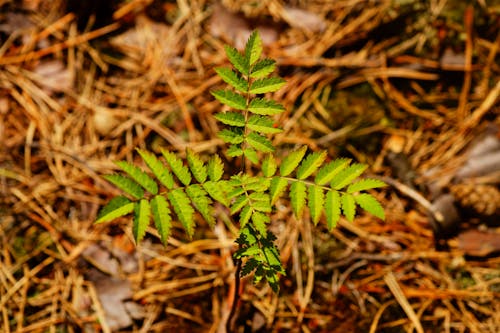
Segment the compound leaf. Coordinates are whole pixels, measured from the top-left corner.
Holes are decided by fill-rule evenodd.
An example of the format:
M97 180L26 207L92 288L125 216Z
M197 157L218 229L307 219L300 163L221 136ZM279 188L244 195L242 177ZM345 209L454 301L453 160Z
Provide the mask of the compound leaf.
M333 190L327 192L325 200L325 213L327 221L327 226L330 231L337 226L336 225L340 217L340 209L341 207L340 196L338 192Z
M126 215L130 213L134 210L134 203L124 196L117 196L110 200L99 212L97 216L97 219L95 223L99 223L108 222L113 220L119 217Z
M262 60L257 62L253 67L250 74L250 77L255 79L262 78L266 76L274 71L276 66L276 62L274 60L270 59L264 59Z
M308 146L304 146L299 149L292 152L287 156L284 158L280 166L280 172L281 176L287 176L291 173L292 173L302 160L306 152Z
M334 189L339 190L352 183L352 181L361 175L366 169L367 165L363 164L355 163L338 173L331 181L331 187Z
M182 160L175 155L175 154L165 150L162 150L162 153L174 174L175 174L182 184L186 186L190 184L191 180L191 175L188 168L184 165Z
M265 153L274 151L275 149L271 142L265 137L261 135L254 132L251 132L246 138L247 143L251 146L257 150ZM254 162L254 161L251 162L258 163L258 159Z
M245 59L247 62L249 66L251 66L260 58L262 51L262 41L257 30L254 30L250 36L246 44L245 51Z
M212 91L211 94L221 103L238 110L245 110L246 108L246 101L244 97L230 90L215 90L217 91Z
M207 169L208 175L211 181L215 181L215 182L220 180L224 172L224 166L222 161L218 155L214 155L209 159L208 163L208 167Z
M344 158L340 158L326 164L325 166L321 167L317 174L314 181L318 185L324 185L331 181L337 174L348 166L351 160Z
M248 75L249 71L249 65L245 58L240 54L236 48L226 45L225 47L225 51L227 56L231 63L241 74Z
M347 189L348 194L349 193L353 193L362 191L370 189L378 188L386 186L386 183L380 180L367 178L368 179L363 179L349 185Z
M354 199L359 206L366 211L383 220L385 219L385 213L383 208L377 199L376 199L371 195L367 193L365 193L354 196Z
M297 179L305 179L315 172L321 166L325 159L327 155L326 151L319 152L315 152L307 156L302 162L300 166L297 170Z
M119 174L111 174L109 175L104 175L103 177L110 182L122 190L136 199L140 199L144 197L144 192L142 187L133 180L129 178Z
M245 93L248 91L248 82L244 79L236 74L234 71L229 68L226 68L222 67L220 68L216 68L215 70L220 77L228 84L235 88L235 89Z
M167 193L167 197L181 223L186 231L187 235L191 238L193 234L194 230L194 208L190 205L190 201L184 190L177 188Z
M354 199L353 195L345 193L343 193L341 197L341 204L343 213L345 217L346 217L348 221L352 222L354 219L356 207L355 199Z
M125 172L136 182L149 192L153 194L157 194L158 190L157 183L146 173L140 168L125 161L117 161L116 164Z
M145 162L146 164L159 181L168 189L172 189L174 184L174 180L172 175L168 168L153 154L148 151L140 149L136 149Z
M296 217L299 219L301 218L303 210L305 206L306 200L306 187L305 183L298 181L297 182L293 182L290 187L290 196L292 208Z
M146 230L149 224L151 215L151 210L149 201L146 199L142 199L138 202L136 202L134 209L133 232L134 238L137 244L143 239L144 235L145 237Z
M247 125L248 128L254 131L265 134L273 134L282 132L283 130L280 128L275 127L275 124L273 120L267 117L260 116L256 115L253 115L249 117Z
M253 82L250 88L249 92L253 94L261 94L265 93L274 92L278 90L283 87L286 83L287 82L283 79L279 77L274 77L270 78L265 78L259 79Z
M271 200L271 204L275 204L278 199L284 192L288 184L288 183L287 179L280 177L273 177L271 180L269 191Z
M156 195L151 201L151 209L155 226L158 231L160 238L162 242L166 247L168 239L170 234L171 226L171 212L166 199L160 195Z
M313 223L316 225L318 223L322 213L324 205L324 195L323 188L315 185L308 186L308 205Z
M285 108L280 104L272 100L267 99L263 98L256 98L252 99L248 107L249 111L255 114L264 115L275 115L284 112Z
M187 159L190 170L196 180L200 183L206 182L205 181L207 177L207 169L203 162L198 155L194 153L191 149L187 149Z
M276 172L277 168L277 164L275 159L272 154L267 154L262 163L262 172L265 177L272 177Z

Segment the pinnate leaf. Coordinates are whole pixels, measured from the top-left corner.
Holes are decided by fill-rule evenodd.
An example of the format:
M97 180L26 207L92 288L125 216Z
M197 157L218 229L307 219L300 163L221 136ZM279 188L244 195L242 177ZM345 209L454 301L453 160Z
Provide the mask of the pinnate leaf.
M149 201L146 199L142 199L135 204L134 212L133 231L134 238L137 244L143 239L144 235L145 237L146 230L149 224L151 215L151 210Z
M347 219L348 221L352 222L354 219L356 207L355 199L354 199L353 195L345 193L343 193L341 197L341 201L342 209L344 215Z
M315 185L308 186L308 205L313 223L316 225L319 221L320 217L321 217L324 206L324 195L323 188Z
M246 108L246 101L244 97L230 90L215 90L217 91L212 91L211 94L221 103L238 110L245 110Z
M222 68L224 67L220 68L216 68L215 70L220 77L228 84L235 88L235 89L245 93L248 91L248 83L246 80L239 76L232 70L228 68Z
M231 63L241 74L248 75L249 71L249 65L245 58L240 54L236 48L229 46L225 45L225 51L227 56Z
M169 206L167 200L162 195L156 195L151 201L151 209L155 226L160 236L162 242L166 247L168 240L170 234L171 226L171 214Z
M167 193L168 200L173 208L175 213L179 219L189 237L192 237L194 230L194 208L190 205L190 201L184 190L177 188Z
M295 215L299 220L301 218L306 201L306 187L305 183L298 181L291 183L290 189L290 193L291 205Z
M253 65L260 57L262 52L262 41L257 30L254 30L250 36L246 44L245 51L245 58L248 63L249 66Z
M302 160L306 152L307 148L308 147L304 146L299 149L292 152L287 156L284 158L280 166L280 172L281 176L287 176L294 171L299 164Z
M246 126L245 125L245 120L244 115L238 112L222 112L215 114L215 118L224 124L231 126L242 127Z
M134 210L134 203L124 196L116 196L107 203L99 212L97 216L97 219L95 223L99 223L108 222L113 220L119 217L121 217L130 213Z
M297 179L305 179L315 172L321 166L327 155L326 151L322 151L320 152L315 152L307 156L302 162L300 166L297 171Z
M142 187L133 180L129 178L119 174L111 174L103 176L104 178L122 190L136 199L140 199L144 197L144 192Z
M282 132L283 130L280 128L275 127L275 124L273 120L267 117L260 116L256 115L253 115L249 117L247 125L248 128L254 131L265 134L273 134Z
M187 149L187 159L190 170L196 180L200 183L206 182L205 181L207 177L207 171L206 167L203 162L198 155L194 153L191 149Z
M219 181L224 173L224 166L222 161L218 155L214 155L209 159L208 164L208 175L211 181Z
M125 172L136 182L149 192L156 195L158 191L158 187L155 181L147 174L142 170L140 168L125 161L117 161L116 164Z
M385 213L383 208L377 199L376 199L371 195L367 193L365 193L354 196L354 198L356 202L361 208L370 213L378 217L383 220L385 219Z
M162 150L162 153L174 174L175 174L182 184L186 186L190 184L191 180L191 174L188 168L184 165L182 160L175 155L175 154L165 150Z
M325 213L327 221L327 226L330 231L337 226L336 225L340 217L340 209L341 205L340 196L338 192L333 190L327 192L325 199Z
M367 165L363 164L355 163L338 173L331 181L331 187L337 190L339 190L352 183L352 181L361 175L366 169Z
M281 113L285 111L285 109L282 105L278 103L273 100L269 100L264 98L256 98L251 100L248 109L251 113L262 115L275 115Z
M247 143L254 148L259 151L265 152L265 153L274 151L274 147L270 141L265 137L261 135L254 132L251 132L246 138ZM258 158L257 161L253 161L251 162L258 163Z
M270 59L263 59L255 64L252 69L251 72L250 77L255 79L262 78L266 76L275 70L276 64L274 60Z
M136 149L145 162L146 164L159 181L166 187L169 189L172 189L174 184L174 180L172 175L167 167L153 154L148 151L140 149Z
M274 77L270 78L264 78L254 81L251 85L250 90L249 92L253 94L261 94L265 93L274 92L280 89L286 84L285 80L279 77Z
M344 158L340 158L335 160L328 163L322 167L320 169L316 175L314 182L318 185L324 185L331 181L337 174L348 166L351 160Z
M353 193L362 191L370 189L378 188L386 186L386 183L380 180L367 178L368 179L363 179L349 185L347 189L348 194L349 193Z

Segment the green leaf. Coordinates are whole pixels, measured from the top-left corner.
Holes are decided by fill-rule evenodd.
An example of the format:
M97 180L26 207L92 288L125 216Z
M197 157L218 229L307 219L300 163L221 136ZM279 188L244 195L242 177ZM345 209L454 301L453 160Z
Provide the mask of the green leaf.
M229 46L225 45L225 51L227 56L231 63L241 74L248 75L249 73L249 65L245 58L240 54L236 48Z
M363 179L356 182L348 186L347 191L349 193L353 193L362 191L370 189L378 188L386 186L386 183L380 180L376 179L371 179L367 178L369 179Z
M168 168L153 154L145 150L137 149L138 152L145 162L148 167L161 183L168 189L172 189L174 184L174 180L172 175Z
M145 236L146 230L149 224L151 215L151 210L149 201L146 199L142 199L135 204L134 210L133 233L136 243L139 243L143 238Z
M202 186L209 195L216 201L222 204L227 207L229 206L229 203L225 195L223 188L228 186L227 185L226 183L225 187L223 181L208 181L204 183L203 182Z
M259 161L257 154L255 150L251 148L246 148L248 149L244 149L243 152L244 156L248 158L247 159L251 161L252 163L257 164Z
M221 103L238 110L245 110L246 108L246 101L244 97L230 90L215 90L217 91L212 91L211 94Z
M278 199L284 192L288 184L288 183L287 179L280 177L273 177L271 180L269 191L271 199L271 204L275 204Z
M242 127L244 127L246 124L245 120L244 115L238 112L222 112L215 114L214 118L215 118L224 124L231 126Z
M194 232L194 209L190 204L190 200L186 194L182 189L178 188L166 193L169 201L181 223L186 231L187 235L191 238Z
M254 64L260 57L262 52L262 41L257 30L254 30L250 36L247 42L245 49L245 59L250 66Z
M269 216L263 213L254 211L252 215L252 223L259 234L266 238L267 234L267 229L266 224L270 222L270 220Z
M187 149L186 154L187 152L187 159L190 170L196 180L200 183L202 183L206 181L207 175L207 171L206 167L203 162L198 155L194 153L191 149Z
M262 78L266 76L274 71L276 66L276 62L274 60L270 59L264 59L262 60L257 62L253 67L251 71L250 77L253 78L257 79Z
M235 214L236 213L249 203L249 200L247 196L243 195L237 197L233 204L231 206L230 211L231 215Z
M254 201L252 204L253 209L256 211L258 211L266 213L270 213L272 209L270 204L269 200L265 201Z
M99 212L97 216L97 219L95 223L99 223L108 222L113 220L119 217L121 217L130 213L134 210L134 202L132 202L127 198L123 196L117 196L110 200Z
M144 197L144 192L141 186L131 179L122 175L116 174L112 174L110 175L104 175L103 177L114 185L122 190L136 199L140 199Z
M385 213L383 208L377 199L375 199L372 195L365 193L354 196L354 198L356 202L361 208L377 217L378 217L383 220L385 220Z
M313 223L316 225L319 221L320 217L321 217L324 205L324 195L323 188L315 185L308 186L308 205Z
M281 113L285 111L285 109L282 105L278 103L273 100L269 100L264 98L256 98L251 100L248 109L251 113L262 115L275 115Z
M352 222L354 219L356 207L354 198L351 194L343 193L341 197L341 201L342 209L344 215L347 219L348 221Z
M162 243L166 246L168 242L168 238L170 234L171 226L171 213L168 204L167 200L162 195L156 195L151 201L151 208L153 216L153 220L156 228L160 236Z
M368 165L356 163L338 173L331 181L331 187L337 190L339 190L352 183L352 181L361 175L366 169Z
M280 166L280 172L281 176L287 176L291 173L292 173L302 160L306 152L308 146L304 146L299 149L292 152L289 155L284 158Z
M226 152L229 157L237 157L243 155L243 151L239 145L236 145L232 144L230 146Z
M340 217L340 209L341 205L339 193L336 191L331 190L327 192L325 202L325 213L327 221L327 226L329 230L331 230L336 227L338 221Z
M331 181L337 174L348 166L351 160L343 158L339 158L327 164L320 169L317 174L314 181L318 185L324 185Z
M325 159L327 155L326 151L319 152L315 152L307 156L302 162L300 166L297 171L297 179L305 179L315 172L321 166Z
M175 155L175 154L165 150L162 150L162 153L174 174L175 174L182 184L186 186L190 184L191 180L191 175L188 168L184 165L182 160Z
M241 270L241 277L247 276L249 274L254 270L255 270L259 263L255 258L251 257L246 261Z
M246 142L251 146L257 150L265 153L274 151L275 149L271 142L265 137L254 132L251 132L246 138ZM258 163L258 158L257 161L253 161L251 162Z
M256 244L255 245L248 247L243 248L239 250L238 251L235 255L236 258L248 257L252 257L262 252L261 248Z
M273 77L271 78L264 78L254 81L251 86L249 92L253 94L261 94L265 93L274 92L280 89L286 84L285 80L279 77Z
M235 88L235 89L245 93L248 91L248 82L244 79L236 74L234 71L229 68L216 68L215 70L220 77L228 84Z
M218 155L214 155L209 159L208 164L208 175L211 181L219 181L224 173L224 166L222 161Z
M253 115L249 117L247 125L248 128L254 131L265 134L273 134L282 132L283 130L280 128L275 127L275 124L273 120L267 117L260 116L256 115Z
M224 129L216 134L224 141L224 142L234 144L239 144L243 142L244 140L244 136L242 130L239 128L231 128L229 129Z
M290 187L290 196L292 208L296 217L299 219L301 218L306 201L306 187L305 183L298 181L297 182L293 182Z
M193 204L197 211L202 215L204 219L208 222L209 226L213 228L215 225L215 220L213 216L212 200L208 197L207 192L203 189L201 185L197 184L194 184L186 187L186 192Z
M272 154L267 154L262 163L262 172L265 177L272 177L276 172L277 168L277 164L275 159Z
M274 246L273 242L272 244L271 242L269 246L265 246L263 247L264 257L266 262L268 266L273 268L273 270L278 271L283 271L278 249Z
M149 192L156 195L158 191L158 187L155 181L151 178L142 170L138 167L127 162L123 161L117 161L116 164L125 172L136 182Z
M240 213L239 218L240 228L244 228L250 219L252 215L253 211L251 207L247 205L248 206L243 207Z

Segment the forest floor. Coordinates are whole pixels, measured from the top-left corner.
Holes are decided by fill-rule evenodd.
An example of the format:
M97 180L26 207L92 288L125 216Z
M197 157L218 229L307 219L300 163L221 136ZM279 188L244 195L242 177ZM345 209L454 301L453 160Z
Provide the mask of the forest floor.
M0 332L223 332L234 285L232 253L237 229L223 209L217 213L220 221L213 230L201 221L191 242L177 223L166 249L152 230L138 246L133 241L130 217L107 224L94 225L99 208L119 192L101 177L116 170L115 160L139 161L134 149L169 150L182 154L188 147L204 155L223 151L223 142L217 138L218 125L212 115L222 107L209 93L223 84L212 68L229 65L224 53L224 44L242 48L252 29L258 29L264 41L264 53L277 61L279 74L288 84L273 96L288 109L277 121L284 131L272 141L282 155L298 145L307 145L311 151L326 149L331 157L345 156L369 165L368 174L383 178L390 186L374 193L385 209L386 221L361 213L352 224L344 220L330 233L322 221L316 228L307 220L295 221L285 201L272 219L287 274L281 278L279 295L272 292L268 286L244 280L238 312L237 332L500 332L500 105L500 6L484 1L373 1L351 0L328 1L162 0L96 1L0 0Z

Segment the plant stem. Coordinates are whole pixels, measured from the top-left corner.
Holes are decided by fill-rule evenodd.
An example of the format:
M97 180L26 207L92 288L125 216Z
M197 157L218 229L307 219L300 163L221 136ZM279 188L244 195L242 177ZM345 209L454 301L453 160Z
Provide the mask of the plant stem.
M233 301L226 325L226 333L232 333L232 329L233 325L232 324L236 311L239 302L240 294L240 288L241 276L242 261L241 259L237 259L237 264L235 272L235 284Z

